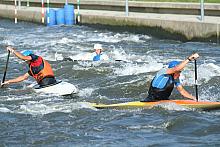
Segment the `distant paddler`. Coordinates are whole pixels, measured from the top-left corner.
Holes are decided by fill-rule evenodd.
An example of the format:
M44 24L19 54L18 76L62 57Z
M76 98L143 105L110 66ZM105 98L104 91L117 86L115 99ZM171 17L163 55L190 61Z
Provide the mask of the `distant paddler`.
M35 55L32 50L25 50L21 52L21 53L15 50L16 49L8 45L7 50L9 51L20 59L25 61L28 64L29 68L28 72L23 75L13 79L8 80L3 83L0 84L3 85L17 83L25 80L30 76L31 76L36 80L40 87L42 87L55 84L56 82L55 76L50 64L40 56Z
M94 52L93 53L89 53L84 56L84 58L83 56L81 60L89 60L89 59L93 61L104 61L109 60L109 57L102 51L104 50L101 44L94 44Z
M180 93L180 94L186 98L196 100L196 97L193 96L184 89L179 79L181 72L190 61L195 60L200 56L196 53L190 56L185 60L181 62L179 61L172 61L168 64L168 68L164 68L159 71L153 79L150 86L148 93L148 97L144 99L144 102L156 101L163 100L169 100L169 98L175 86Z
M93 60L93 61L108 60L109 60L109 58L104 52L103 54L103 49L101 44L94 44L94 48L95 52L92 54Z

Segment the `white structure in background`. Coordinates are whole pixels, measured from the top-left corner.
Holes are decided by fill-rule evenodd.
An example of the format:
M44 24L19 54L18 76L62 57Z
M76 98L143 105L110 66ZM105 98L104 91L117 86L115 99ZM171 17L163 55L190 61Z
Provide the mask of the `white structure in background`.
M77 20L79 24L80 21L80 0L77 0Z
M49 7L49 0L47 0L47 24L51 23L50 22L50 20L49 13L50 13L49 10L50 12Z
M27 7L29 7L29 0L27 0Z
M42 16L41 20L44 25L45 16L45 14L44 11L45 13L44 6L44 0L41 1L41 7L42 5L41 10L41 18Z
M18 8L20 11L21 5L21 0L18 0Z
M17 24L17 0L14 1L15 7L15 11L14 9L15 17L15 24Z
M125 9L126 13L125 11L127 17L128 15L129 17L129 11L128 0L126 0L125 5Z
M201 21L204 21L204 0L201 0L200 2L201 16Z

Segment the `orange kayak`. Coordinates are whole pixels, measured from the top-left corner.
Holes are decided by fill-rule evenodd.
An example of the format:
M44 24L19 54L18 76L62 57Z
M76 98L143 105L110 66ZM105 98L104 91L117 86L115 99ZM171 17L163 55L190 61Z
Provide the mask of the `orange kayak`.
M220 109L220 102L214 102L204 101L200 101L186 100L160 100L162 101L150 102L142 102L138 101L122 103L112 104L100 104L92 103L91 105L96 108L99 109L123 109L138 108L149 109L158 105L162 104L171 103L181 106L185 108L195 109L204 110L211 110Z

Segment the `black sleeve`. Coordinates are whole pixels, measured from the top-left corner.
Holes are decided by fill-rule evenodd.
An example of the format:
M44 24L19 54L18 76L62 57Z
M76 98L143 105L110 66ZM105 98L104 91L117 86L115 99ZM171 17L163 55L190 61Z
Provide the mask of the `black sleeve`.
M29 69L28 74L31 76L33 76L30 70Z
M30 55L32 59L31 61L33 62L34 61L38 59L38 56L33 54L30 54Z

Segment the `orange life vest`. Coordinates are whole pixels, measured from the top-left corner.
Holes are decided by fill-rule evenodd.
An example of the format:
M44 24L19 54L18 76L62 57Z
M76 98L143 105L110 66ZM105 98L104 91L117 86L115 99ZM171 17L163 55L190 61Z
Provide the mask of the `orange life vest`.
M38 83L43 79L46 77L54 77L54 74L50 65L46 60L43 60L44 67L39 73L35 74L33 74L32 67L35 67L31 64L29 65L30 69L30 71L33 77Z

